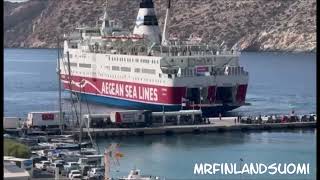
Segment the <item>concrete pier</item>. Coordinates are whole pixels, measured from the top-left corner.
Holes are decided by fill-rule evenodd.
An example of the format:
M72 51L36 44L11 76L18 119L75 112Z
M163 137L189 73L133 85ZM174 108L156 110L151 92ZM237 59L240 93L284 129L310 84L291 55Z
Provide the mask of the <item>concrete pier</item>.
M131 128L89 128L91 129L83 128L84 137L88 136L88 130L92 136L97 136L95 137L100 138L120 136L133 136L152 135L171 134L194 133L222 132L229 131L237 131L260 130L287 129L298 128L316 128L316 121L310 122L301 122L279 123L252 124L247 124L239 123L235 122L235 120L231 118L224 118L220 121L219 118L210 119L210 124L186 125L163 126L155 127ZM78 135L80 131L78 130L73 131Z

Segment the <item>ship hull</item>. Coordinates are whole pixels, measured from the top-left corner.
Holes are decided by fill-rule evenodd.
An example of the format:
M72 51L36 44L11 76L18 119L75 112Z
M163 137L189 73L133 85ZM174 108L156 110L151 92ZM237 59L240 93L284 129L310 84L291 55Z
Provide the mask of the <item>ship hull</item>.
M190 107L183 107L180 105L166 105L152 104L127 100L104 96L90 94L82 93L77 92L78 96L79 94L81 98L84 101L92 102L112 107L115 107L127 109L148 110L155 112L160 112L164 110L165 111L178 111L184 109L194 109ZM219 105L221 106L219 106L201 107L202 112L204 117L211 117L218 116L220 112L221 113L227 112L240 107L240 106ZM194 108L199 110L199 107Z
M84 101L88 101L109 106L118 107L126 109L135 109L150 110L155 112L168 111L178 111L184 109L200 109L199 104L193 107L188 104L187 107L182 107L182 99L187 89L183 87L168 87L152 85L132 83L132 82L117 81L105 79L101 79L76 76L72 76L71 83L68 80L67 76L62 76L62 81L64 85L64 89L69 92L76 93L80 95ZM223 113L240 107L240 105L215 104L207 105L209 104L204 104L200 106L204 117L211 117L216 116L220 113ZM146 97L144 91L140 91L143 89L153 89L153 94L156 98L151 99L151 93ZM133 89L137 89L136 97L130 99L130 92L127 87L132 87ZM123 88L123 92L120 87L118 91L114 87L106 89L108 86L104 84L112 84L116 87L118 85ZM149 101L146 100L147 97ZM113 88L113 92L111 91Z

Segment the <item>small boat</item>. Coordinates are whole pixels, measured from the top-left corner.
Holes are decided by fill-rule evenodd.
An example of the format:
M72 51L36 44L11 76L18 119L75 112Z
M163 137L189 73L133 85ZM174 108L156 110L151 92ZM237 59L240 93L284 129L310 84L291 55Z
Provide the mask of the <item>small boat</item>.
M118 179L121 180L160 180L160 177L154 176L145 175L141 175L141 171L137 169L132 169L134 170L131 170L127 177L123 177Z
M107 179L112 179L110 173L111 165L113 165L109 162L114 161L112 162L117 161L124 155L119 151L119 144L113 143L105 150L104 155L104 161L105 173L104 178ZM128 176L117 178L119 180L160 180L160 177L148 175L141 175L141 171L135 168L129 172Z

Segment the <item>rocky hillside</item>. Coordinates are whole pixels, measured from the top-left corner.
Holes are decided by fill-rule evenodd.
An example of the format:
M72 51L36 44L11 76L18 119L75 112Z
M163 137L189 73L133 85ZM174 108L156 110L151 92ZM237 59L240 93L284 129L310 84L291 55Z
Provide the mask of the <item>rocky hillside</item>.
M195 33L208 41L210 40L218 44L223 42L230 47L237 43L242 50L265 51L315 51L316 47L316 0L214 0L172 0L172 12L170 33L176 33L182 38L188 38L191 33ZM29 0L28 2L22 3L16 3L4 2L4 43L5 47L55 47L56 43L56 35L71 31L76 26L80 24L95 24L95 20L102 16L104 0ZM109 0L110 8L109 12L112 18L120 20L126 27L132 31L140 0ZM165 14L166 0L154 0L161 27Z

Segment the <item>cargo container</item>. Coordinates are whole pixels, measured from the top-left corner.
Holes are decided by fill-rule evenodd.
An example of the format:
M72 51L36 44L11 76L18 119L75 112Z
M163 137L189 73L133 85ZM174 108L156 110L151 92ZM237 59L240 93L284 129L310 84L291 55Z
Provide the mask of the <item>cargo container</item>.
M151 116L151 111L137 110L128 110L126 111L114 111L110 113L110 118L111 122L118 125L129 126L141 126L150 125L152 119Z
M38 127L42 128L47 127L53 128L51 127L59 127L60 124L59 111L49 111L47 112L32 112L28 113L27 121L27 125L29 128L32 127ZM62 113L62 117L64 117L64 113Z
M6 129L15 129L20 128L20 124L22 123L22 118L16 117L4 117L3 122L3 128Z

